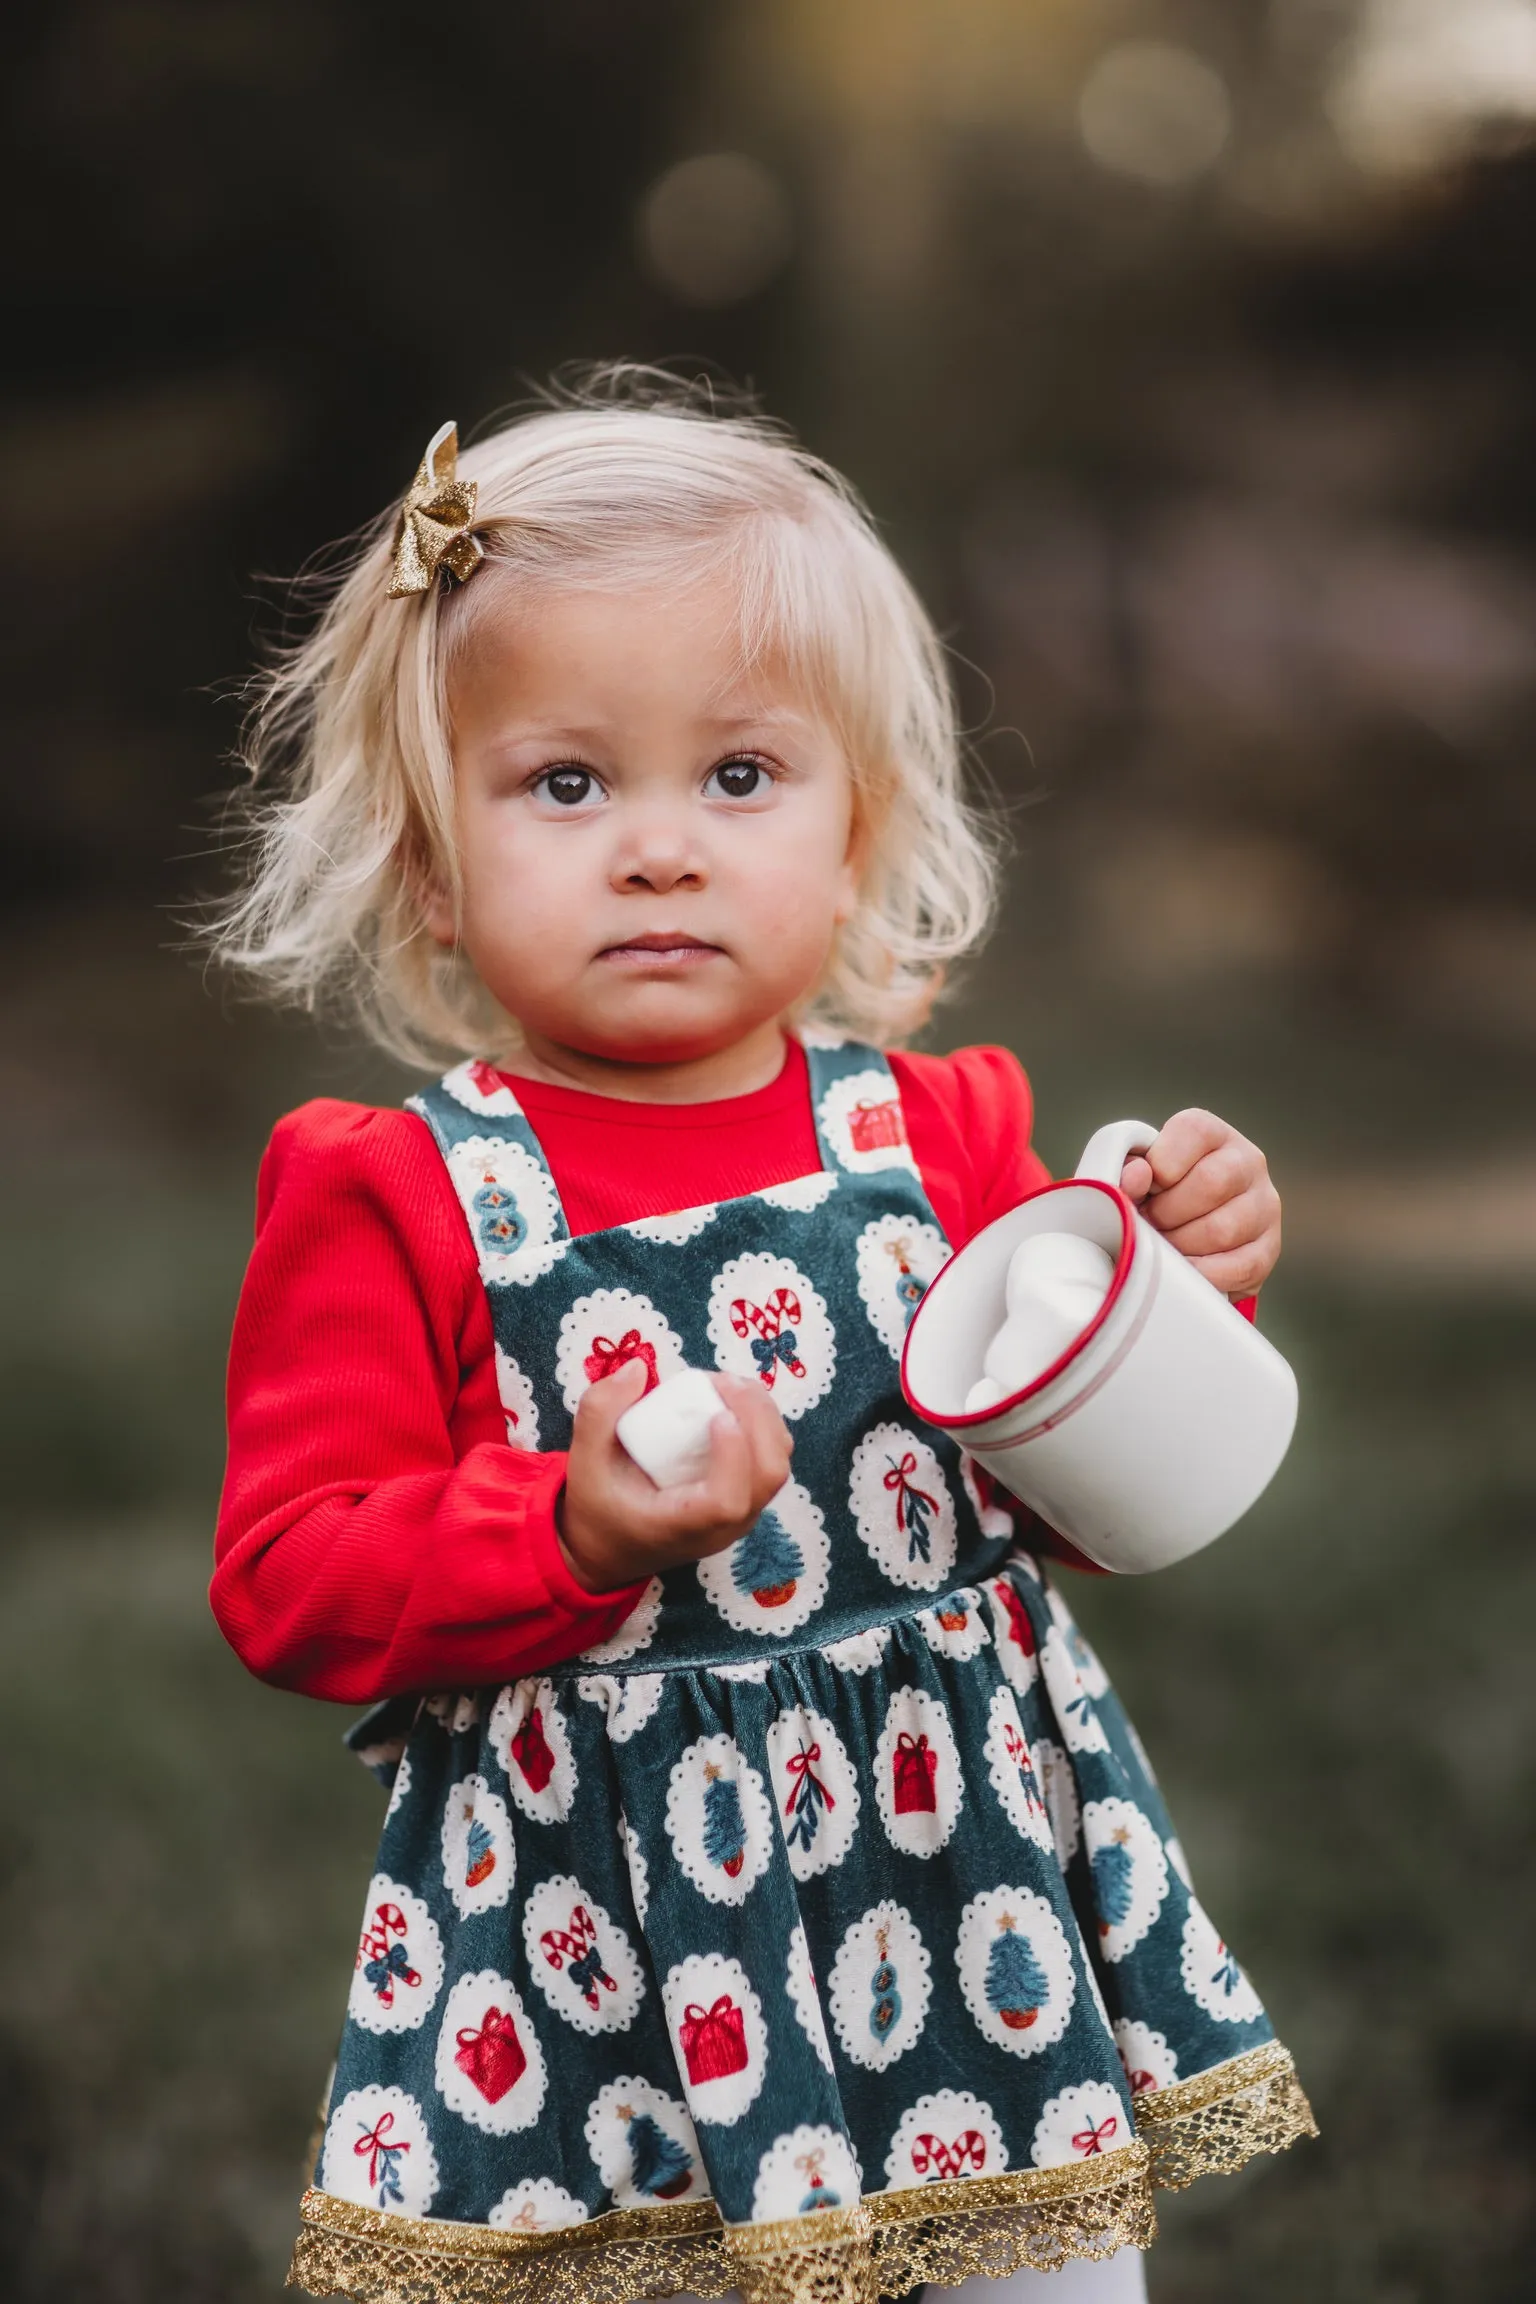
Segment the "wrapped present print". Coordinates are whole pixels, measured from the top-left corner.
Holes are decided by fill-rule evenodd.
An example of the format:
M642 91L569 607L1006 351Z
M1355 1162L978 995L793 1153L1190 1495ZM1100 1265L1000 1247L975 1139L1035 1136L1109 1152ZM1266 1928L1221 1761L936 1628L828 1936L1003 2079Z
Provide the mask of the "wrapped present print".
M649 1393L659 1382L655 1345L642 1336L638 1328L631 1328L615 1341L603 1336L594 1337L591 1348L582 1363L588 1382L595 1383L615 1373L618 1369L632 1361L640 1361L646 1370L645 1393Z
M510 1739L511 1754L531 1790L536 1793L544 1792L554 1772L555 1758L546 1735L540 1706L534 1703Z
M914 1737L905 1729L898 1737L893 1758L893 1806L896 1813L937 1812L936 1786L937 1756L925 1733Z
M900 1099L894 1097L880 1102L862 1101L854 1106L848 1117L850 1139L855 1153L865 1154L901 1146L908 1141Z
M680 2033L689 2084L696 2088L745 2070L748 2063L744 2016L729 1994L723 1994L707 2009L693 2002L685 2008Z
M516 2085L526 2069L527 2059L512 2017L493 2005L487 2008L480 2026L458 2030L454 2061L488 2103L496 2104Z

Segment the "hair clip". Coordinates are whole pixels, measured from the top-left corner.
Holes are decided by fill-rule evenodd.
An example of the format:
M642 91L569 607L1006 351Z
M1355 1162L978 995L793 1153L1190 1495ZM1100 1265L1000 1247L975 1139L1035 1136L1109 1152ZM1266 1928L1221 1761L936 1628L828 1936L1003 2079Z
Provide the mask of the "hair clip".
M442 571L463 584L484 559L484 547L471 528L477 500L477 483L457 479L457 430L451 419L433 435L402 506L387 597L400 598L428 591Z

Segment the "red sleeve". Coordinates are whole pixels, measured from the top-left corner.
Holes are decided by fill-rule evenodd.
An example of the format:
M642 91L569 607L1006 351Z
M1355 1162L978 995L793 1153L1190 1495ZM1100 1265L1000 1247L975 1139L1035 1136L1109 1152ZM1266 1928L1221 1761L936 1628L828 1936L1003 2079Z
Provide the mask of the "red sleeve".
M306 1106L278 1126L260 1173L256 1242L238 1310L228 1378L229 1458L218 1528L211 1604L225 1635L252 1672L290 1690L354 1702L426 1689L497 1682L568 1659L617 1630L644 1586L593 1596L572 1578L559 1547L554 1518L566 1457L510 1447L497 1397L489 1314L460 1210L426 1126L412 1116L326 1101Z
M999 1046L976 1046L942 1057L893 1051L889 1059L900 1089L913 1152L946 1235L956 1248L1051 1177L1032 1144L1033 1101L1028 1079L1016 1056Z

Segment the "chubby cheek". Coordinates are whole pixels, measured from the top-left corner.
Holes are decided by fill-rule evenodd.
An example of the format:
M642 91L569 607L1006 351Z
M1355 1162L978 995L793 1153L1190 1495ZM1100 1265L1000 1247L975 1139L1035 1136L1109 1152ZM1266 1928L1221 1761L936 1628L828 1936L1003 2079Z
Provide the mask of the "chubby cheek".
M482 852L465 877L463 943L480 976L503 1004L514 1008L521 990L566 982L578 973L587 947L582 928L591 919L591 876L572 871L570 851L538 854L538 844L505 841L498 851Z

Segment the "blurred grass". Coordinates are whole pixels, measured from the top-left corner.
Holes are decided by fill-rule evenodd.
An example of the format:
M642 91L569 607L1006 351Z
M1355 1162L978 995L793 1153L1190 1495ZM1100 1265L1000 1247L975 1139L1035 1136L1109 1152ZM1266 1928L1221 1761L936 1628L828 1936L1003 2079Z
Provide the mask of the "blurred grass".
M1157 1757L1206 1897L1255 1973L1313 2092L1325 2138L1239 2178L1168 2201L1152 2276L1156 2304L1509 2300L1529 2294L1536 2114L1536 1994L1529 1961L1536 1634L1536 1321L1528 1305L1282 1279L1266 1299L1266 1325L1304 1377L1304 1424L1282 1478L1243 1528L1191 1564L1145 1583L1074 1581L1072 1593ZM382 1803L336 1742L343 1715L257 1688L222 1647L202 1597L219 1455L222 1354L249 1229L249 1165L185 1174L76 1149L15 1191L2 1247L13 1279L0 1406L10 1525L0 1557L0 1943L0 2292L20 2304L254 2304L277 2293L305 2144L342 2010L357 1910ZM1080 1119L1102 1115L1064 1052L1047 1150L1062 1160ZM1154 1064L1110 1101L1168 1106L1167 1083Z

